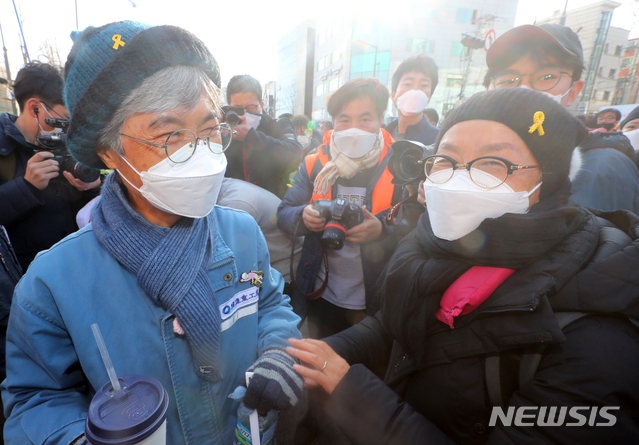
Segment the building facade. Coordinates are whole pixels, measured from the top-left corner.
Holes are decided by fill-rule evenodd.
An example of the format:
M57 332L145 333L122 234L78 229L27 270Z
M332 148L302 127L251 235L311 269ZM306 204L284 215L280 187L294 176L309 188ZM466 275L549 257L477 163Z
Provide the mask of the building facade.
M611 27L610 24L614 10L622 4L612 1L604 0L583 7L566 11L565 24L578 34L583 48L585 67L582 77L584 81L584 87L581 93L570 109L574 113L580 114L598 111L601 108L611 105L614 98L625 48L628 39L629 31L624 29ZM553 16L537 22L537 24L548 23L560 23L562 18L561 12L556 12Z
M329 21L317 21L315 47L315 72L313 84L313 106L312 119L319 121L330 119L325 107L328 96L349 80L361 77L376 77L391 91L392 75L403 60L418 54L425 54L434 59L439 68L439 82L428 106L443 114L464 99L483 89L483 80L486 70L484 49L474 50L469 57L468 50L460 43L464 34L484 39L490 30L494 30L497 37L513 27L518 0L466 0L446 1L436 0L427 2L411 2L394 20L361 16ZM397 112L390 100L385 121L397 116Z
M278 41L277 73L275 111L275 117L285 113L311 115L312 87L313 69L315 57L314 49L315 43L315 25L313 21L308 20L297 26Z

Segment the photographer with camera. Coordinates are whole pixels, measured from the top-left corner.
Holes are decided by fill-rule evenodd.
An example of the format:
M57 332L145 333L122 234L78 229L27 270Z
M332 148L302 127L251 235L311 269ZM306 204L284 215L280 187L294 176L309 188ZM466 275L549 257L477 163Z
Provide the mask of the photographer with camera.
M62 128L54 128L46 123L46 119L68 119L69 114L62 98L63 79L57 67L33 61L18 72L13 88L21 112L18 117L4 112L0 118L0 225L4 225L14 246L21 267L25 271L37 253L48 248L78 228L75 222L76 212L99 193L100 178L85 183L68 171L63 171L60 164L69 159L64 148L52 150L39 141L40 137L52 140L54 148L56 140L61 139Z
M290 175L297 169L300 161L302 147L298 141L293 127L288 119L275 120L263 112L262 89L258 80L249 75L236 75L231 78L227 87L227 101L229 105L223 108L225 122L232 126L234 131L232 144L226 154L228 162L226 177L244 180L257 185L271 192L281 199L286 193Z
M380 127L389 97L387 89L375 78L363 79L349 81L331 96L327 105L335 130L327 134L329 142L321 146L318 153L307 156L301 164L293 182L278 209L279 225L284 232L305 236L302 254L295 277L296 288L292 299L294 310L303 317L307 314L311 336L324 337L348 328L376 310L372 289L394 247L393 229L385 224L384 217L390 207L401 199L401 187L391 184L393 178L386 166L391 153L392 136Z

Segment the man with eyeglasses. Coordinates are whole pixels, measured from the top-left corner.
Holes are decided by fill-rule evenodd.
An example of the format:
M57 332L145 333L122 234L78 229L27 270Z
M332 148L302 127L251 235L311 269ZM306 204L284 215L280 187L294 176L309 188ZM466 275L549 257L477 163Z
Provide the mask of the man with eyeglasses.
M63 79L57 67L48 64L32 62L19 71L14 82L13 91L21 112L19 116L3 113L0 118L0 224L5 226L24 272L37 253L48 248L66 236L78 230L75 220L76 213L99 192L100 179L90 183L83 182L67 171L61 172L57 161L51 159L54 155L42 147L35 137L56 133L56 129L46 124L45 118L70 118L62 97Z
M235 131L231 145L226 154L228 164L225 176L250 182L271 192L281 199L285 195L292 175L296 170L301 160L302 147L297 140L294 127L287 118L276 120L264 113L261 86L258 80L249 75L236 75L231 78L226 91L228 106L224 108L225 120Z
M581 76L584 68L583 50L578 35L567 26L556 24L526 25L513 28L495 40L486 57L488 68L483 84L487 89L506 88L523 88L534 89L551 98L565 107L569 107L576 100L584 86ZM573 154L573 162L581 167L572 182L572 200L585 206L610 211L624 209L639 213L639 171L627 154L615 148L618 144L612 144L606 132L595 132L590 135Z
M612 108L607 108L599 112L596 117L599 131L606 131L608 132L615 131L621 119L621 113L619 110Z

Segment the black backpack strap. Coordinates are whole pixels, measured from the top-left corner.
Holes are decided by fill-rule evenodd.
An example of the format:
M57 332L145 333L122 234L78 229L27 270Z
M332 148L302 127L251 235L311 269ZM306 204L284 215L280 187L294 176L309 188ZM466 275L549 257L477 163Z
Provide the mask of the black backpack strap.
M503 401L501 387L500 364L500 357L499 352L495 354L487 354L485 358L485 377L489 399L492 406L503 406Z
M497 354L487 354L485 358L485 373L487 389L490 401L493 406L503 406L503 397L501 387L500 364L500 356L498 352ZM519 387L521 388L533 379L546 348L544 344L541 351L535 349L522 355L519 368ZM562 330L571 323L589 315L583 312L564 312L555 314L559 326Z

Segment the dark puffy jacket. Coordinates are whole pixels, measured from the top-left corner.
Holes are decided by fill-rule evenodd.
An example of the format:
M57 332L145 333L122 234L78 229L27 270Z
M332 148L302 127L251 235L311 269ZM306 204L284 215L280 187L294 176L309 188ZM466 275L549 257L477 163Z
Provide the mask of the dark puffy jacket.
M497 298L489 298L463 322L450 329L445 325L429 335L426 359L419 362L402 349L385 328L380 314L326 340L337 352L353 364L329 398L327 413L354 444L516 444L637 443L639 436L639 329L631 321L639 316L639 218L627 212L600 213L609 222L593 217L585 224L600 234L595 253L585 253L582 245L563 246L547 256L555 261L556 253L568 260L560 269L568 277L565 285L549 298L542 292L521 292L520 286ZM486 381L488 358L496 349L501 356L500 365L502 402L509 407L621 407L608 413L617 417L613 427L565 426L580 420L567 414L564 426L505 426L499 421L491 428L490 421L493 406ZM531 350L545 351L534 374L520 386L519 373L524 367L520 363ZM392 355L384 383L360 363L367 363L391 349ZM542 289L547 280L542 270L531 266L527 275L518 277L531 289ZM555 314L579 311L590 314L560 329ZM538 411L528 411L524 422L536 422ZM588 423L591 410L579 412ZM594 421L605 424L609 421L599 415ZM398 249L407 248L410 235Z
M42 191L28 183L24 178L28 160L35 154L34 150L40 149L27 142L14 123L17 117L4 112L0 117L0 172L0 219L0 225L4 225L8 233L20 263L25 271L37 253L48 248L68 235L78 230L75 218L78 211L99 193L99 187L82 193L70 184L62 174L50 181L48 186ZM3 177L8 172L10 177ZM10 170L14 170L12 176Z
M439 128L432 126L424 115L419 122L413 125L407 126L404 139L421 142L425 145L429 145L434 144L439 133ZM395 120L386 127L387 131L392 134L397 128L399 124L399 120Z
M315 288L315 282L321 267L322 257L321 237L323 232L310 232L302 222L297 226L304 208L309 204L313 195L313 182L318 171L308 172L306 162L302 162L290 188L278 208L278 224L281 230L292 235L298 227L297 236L305 236L301 256L295 277L300 289L296 287L291 298L292 305L297 314L303 318L306 314L306 297L302 294L310 294ZM373 191L380 177L387 169L387 163L392 153L390 147L392 140L390 134L384 133L387 139L385 150L386 154L380 161L367 188L364 204L382 222L383 228L381 235L375 240L361 245L361 253L366 293L366 309L368 314L374 314L379 307L378 302L373 300L375 284L386 263L392 254L397 244L397 239L394 233L395 228L386 224L385 219L388 209L375 213L375 207L372 200ZM401 198L401 187L393 186L391 203L396 204ZM324 153L330 157L328 144L319 147L320 152ZM334 185L331 192L333 200L338 186ZM324 141L330 141L330 132L324 136Z
M6 376L5 353L6 333L8 318L10 310L14 289L21 277L23 272L4 228L0 225L0 261L2 264L0 267L0 378L4 379Z
M575 202L584 206L608 211L621 210L628 210L639 215L639 172L634 160L634 151L627 137L619 132L608 133L600 132L592 132L582 143L579 148L582 154L582 166L572 182L572 193L571 197Z
M294 128L288 119L280 119L276 121L264 114L259 126L249 131L244 141L233 140L230 146L225 152L228 163L225 175L227 177L244 180L255 184L271 192L281 199L285 195L291 174L297 169L300 161L302 148L297 139Z

